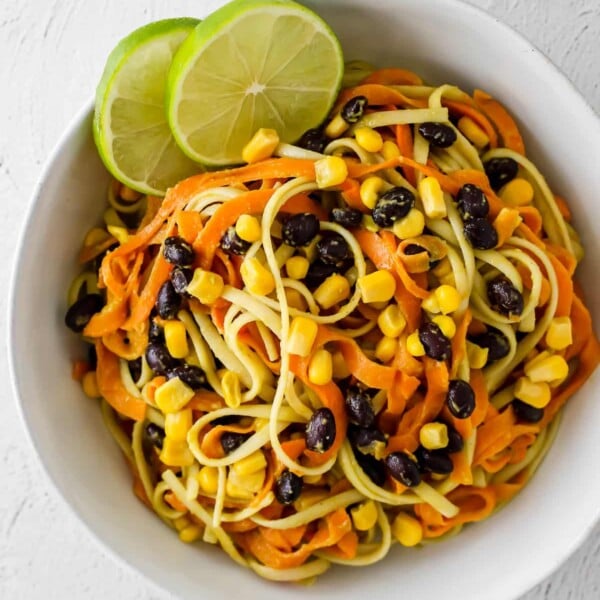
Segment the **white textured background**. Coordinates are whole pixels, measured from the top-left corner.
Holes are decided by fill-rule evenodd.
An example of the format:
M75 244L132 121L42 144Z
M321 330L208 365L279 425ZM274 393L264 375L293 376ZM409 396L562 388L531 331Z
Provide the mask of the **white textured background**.
M45 159L75 112L91 97L109 51L118 40L133 29L149 21L170 16L196 16L199 6L215 4L208 0L0 0L0 290L7 290L16 240L32 190ZM21 428L8 380L5 342L0 348L0 480L0 599L80 599L165 600L171 598L107 557L72 516L45 479ZM470 0L516 28L543 51L567 74L599 114L600 107L600 0ZM526 600L597 600L600 596L600 527L587 542L561 569L521 599ZM0 294L0 338L6 340L7 292Z

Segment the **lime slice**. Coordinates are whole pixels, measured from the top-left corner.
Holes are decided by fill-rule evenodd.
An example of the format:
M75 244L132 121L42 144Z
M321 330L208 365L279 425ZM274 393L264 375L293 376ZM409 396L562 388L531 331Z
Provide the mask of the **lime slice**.
M203 169L179 149L172 135L167 122L165 104L165 88L170 65L177 50L198 23L197 19L182 18L158 21L137 29L121 41L110 54L102 77L97 89L93 131L99 153L105 165L113 176L130 187L140 192L160 195L177 182Z
M193 159L209 165L224 165L242 162L242 148L260 127L276 129L282 142L294 142L308 129L319 125L327 115L337 95L344 69L342 52L339 42L327 24L312 11L290 0L234 0L207 17L181 46L173 61L169 75L167 94L168 116L173 134L182 150Z

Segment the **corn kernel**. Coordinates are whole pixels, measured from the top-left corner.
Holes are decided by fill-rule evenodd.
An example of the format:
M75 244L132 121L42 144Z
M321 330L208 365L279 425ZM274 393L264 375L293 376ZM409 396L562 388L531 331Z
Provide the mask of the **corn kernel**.
M194 391L189 387L179 378L175 377L160 385L155 391L154 400L158 408L164 413L170 413L179 411L184 408L194 395Z
M221 379L222 390L225 403L231 408L237 408L241 403L242 397L240 380L238 374L232 371L226 370Z
M245 285L250 293L261 296L270 294L275 288L275 281L271 271L264 266L256 257L244 259L240 268L240 273Z
M310 353L318 332L318 324L309 318L299 316L294 318L291 323L288 341L288 352L303 357L307 357Z
M193 524L183 529L179 532L179 538L182 542L187 543L192 543L200 539L202 535L202 529L197 525Z
M516 398L536 408L545 408L551 400L551 391L547 382L533 382L527 377L522 377L517 380L514 391L514 394Z
M443 192L437 179L433 177L424 177L419 183L418 188L425 214L430 218L442 218L447 215L447 211Z
M277 131L273 129L263 128L259 128L250 140L244 147L242 151L242 160L247 163L254 163L268 158L272 155L280 140Z
M124 227L113 225L108 225L107 228L108 232L121 244L125 244L129 238L129 234L126 228Z
M314 354L309 363L308 370L308 377L310 382L316 385L325 385L331 381L333 376L333 372L332 355L326 349L319 349Z
M205 466L201 468L196 477L201 490L205 493L211 495L215 495L218 490L218 484L219 474L217 468Z
M327 137L334 139L339 137L349 128L349 124L338 114L332 119L326 127L324 132Z
M165 323L164 328L165 343L170 354L177 359L185 358L189 352L187 337L187 332L184 323L180 321L169 321Z
M462 298L460 294L456 288L452 286L443 284L436 288L434 292L439 304L440 310L443 314L448 314L457 310L460 306Z
M466 344L467 358L468 356L469 364L471 369L480 369L484 368L487 363L488 358L489 350L488 348L484 348L473 343L467 340Z
M183 516L174 520L173 523L177 531L181 531L187 527L191 524L190 520L187 517Z
M201 269L195 269L192 279L188 285L186 291L199 300L202 304L211 305L221 296L224 288L224 282L221 276L215 273Z
M501 188L499 195L502 201L507 205L515 207L529 205L533 201L534 195L534 190L532 184L524 178L515 178L504 186Z
M350 376L351 374L346 361L343 355L340 351L332 353L332 365L333 377L336 379L344 379Z
M414 357L420 357L425 355L425 350L423 345L420 340L417 330L408 336L406 340L407 351Z
M423 537L423 530L420 522L415 518L405 513L399 513L394 520L392 524L392 533L398 542L402 545L407 547L411 547L415 546L421 542Z
M425 225L425 219L423 213L419 210L415 208L412 208L407 215L407 216L393 223L392 230L396 236L401 239L406 239L419 236L423 233Z
M380 177L376 176L369 176L361 183L359 192L362 203L368 208L372 210L375 206L379 197L379 192L381 191L385 184L384 180Z
M101 397L98 385L96 371L89 371L84 374L81 381L83 392L90 398L97 398Z
M351 516L355 529L359 531L367 531L375 526L377 522L378 516L377 508L373 500L368 500L351 509Z
M231 466L230 471L234 471L235 475L241 478L266 468L267 462L264 453L260 450L256 450L256 451L240 460Z
M324 309L328 309L348 298L350 295L350 285L348 281L343 275L337 274L333 274L326 279L315 291L313 295L317 303Z
M406 320L397 304L391 304L382 311L378 317L377 324L384 335L391 338L397 338L402 332L406 325Z
M383 139L380 133L369 127L359 127L354 132L357 143L364 149L369 152L378 152L382 149L383 143Z
M292 288L285 288L285 294L287 302L289 307L294 308L300 311L306 311L308 305L307 304L306 300L299 291Z
M391 337L383 336L376 345L375 350L375 356L380 362L386 363L393 359L396 354L398 346L398 341L396 337Z
M302 256L291 256L285 263L286 270L288 277L293 279L298 280L304 279L308 272L310 265L310 263L308 259Z
M437 324L440 329L445 336L450 339L453 338L456 333L456 324L452 318L448 316L444 315L440 315L433 318L432 321Z
M189 430L192 426L192 410L188 408L174 413L168 413L165 417L165 432L166 436L176 441L185 441Z
M498 231L502 231L504 236L507 238L511 236L523 220L518 210L514 208L503 207L493 221L493 227Z
M381 150L383 157L386 161L399 157L401 154L398 145L394 142L388 140L384 142Z
M421 427L419 434L419 438L421 445L430 450L445 448L449 442L447 426L443 423L427 423Z
M259 220L255 217L247 214L243 214L238 219L235 226L236 234L243 240L249 243L253 243L261 239L262 233L262 229Z
M346 163L341 157L335 156L328 156L328 157L315 161L314 165L315 171L316 182L319 189L323 189L337 186L343 183L346 179L348 175L348 171Z
M435 314L441 312L437 296L432 292L428 297L422 301L421 305L423 309L430 313Z
M546 353L541 353L543 354L526 363L524 368L525 374L533 383L542 382L551 382L557 380L563 380L567 377L569 370L568 362L561 356L556 354L554 355L542 356Z
M464 116L458 120L458 128L472 144L481 149L489 144L489 138L482 128L470 118L466 116Z
M251 497L260 490L263 484L265 476L265 471L264 469L253 472L243 476L238 476L236 472L230 469L229 475L227 479L226 488L226 495L232 498L245 499L253 498Z
M548 346L555 350L562 350L573 344L571 319L566 316L562 317L557 317L551 320L545 339Z
M161 462L166 465L174 467L191 466L194 462L194 458L185 441L180 441L174 440L166 436L163 441L163 446L159 456Z
M385 302L390 300L393 296L396 290L396 282L391 272L384 270L379 270L361 277L357 281L357 285L361 293L362 299L364 303L377 302Z
M438 278L440 278L452 273L453 274L452 265L448 258L443 258L433 269L432 267L431 272Z

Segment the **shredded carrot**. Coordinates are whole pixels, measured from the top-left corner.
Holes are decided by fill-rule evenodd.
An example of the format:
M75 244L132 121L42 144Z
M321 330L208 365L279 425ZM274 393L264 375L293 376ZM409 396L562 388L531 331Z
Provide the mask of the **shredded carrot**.
M469 117L473 121L483 130L490 140L490 148L496 148L498 145L498 138L495 130L489 119L479 110L476 107L469 103L456 101L443 98L442 103L444 106L448 107L451 112L457 115Z

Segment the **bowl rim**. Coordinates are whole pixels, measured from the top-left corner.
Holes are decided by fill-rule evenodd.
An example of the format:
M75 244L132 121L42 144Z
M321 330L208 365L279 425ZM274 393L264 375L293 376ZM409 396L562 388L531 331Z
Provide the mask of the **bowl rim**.
M55 468L46 461L33 434L18 380L14 352L16 339L15 318L18 308L16 304L19 285L19 274L28 232L34 219L35 209L40 199L43 187L56 161L62 152L66 143L91 115L94 109L93 95L75 113L49 153L29 199L26 214L21 226L10 273L7 312L8 369L13 396L21 423L43 473L57 496L70 513L96 543L99 549L108 555L118 564L124 566L142 577L146 584L169 594L174 594L167 587L160 574L151 575L144 561L134 556L124 556L111 546L98 524L85 518L68 498L68 493L63 492L54 475ZM504 36L528 51L530 57L564 88L563 92L577 105L577 109L586 113L586 117L596 130L596 135L600 138L600 117L573 83L551 59L524 35L505 22L483 8L470 4L465 0L420 0L450 10L460 9L463 15L470 15L490 28L494 28ZM561 567L585 541L600 520L600 504L594 516L565 544L560 545L561 551L557 552L552 562L543 563L531 570L517 581L505 580L506 591L511 595L504 597L515 599L525 594Z

